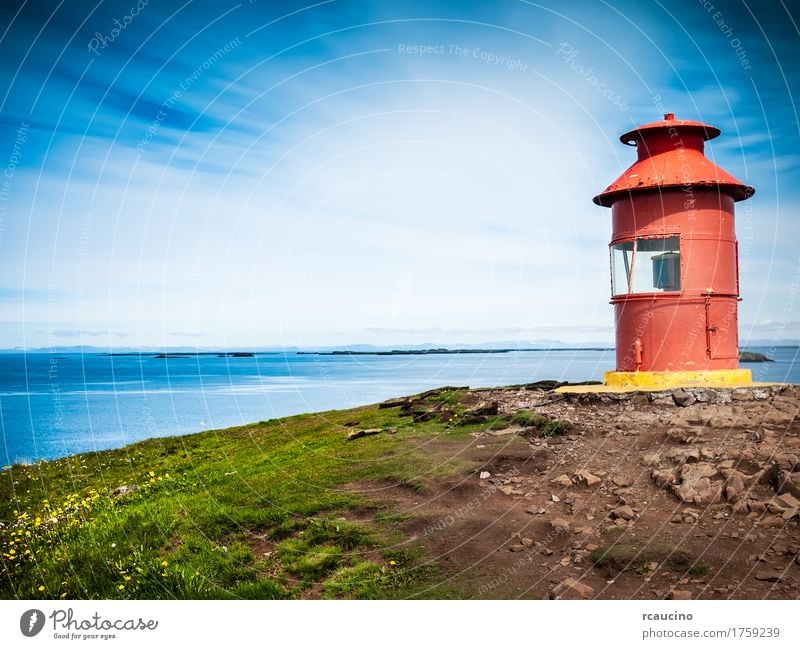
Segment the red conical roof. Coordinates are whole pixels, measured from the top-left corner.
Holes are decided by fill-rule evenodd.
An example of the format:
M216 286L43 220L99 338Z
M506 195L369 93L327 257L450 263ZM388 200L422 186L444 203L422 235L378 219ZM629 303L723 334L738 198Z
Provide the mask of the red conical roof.
M596 204L609 207L617 200L632 192L669 188L712 187L731 195L736 202L751 197L755 191L716 165L703 154L703 142L719 135L720 131L715 127L691 120L675 120L673 114L667 114L663 120L646 124L624 134L619 138L624 144L637 145L639 159L605 190L593 199Z
M710 140L715 138L720 135L721 131L717 128L697 121L689 120L676 120L673 113L667 113L662 120L655 121L638 127L621 135L619 139L624 144L631 146L635 146L641 138L652 132L664 129L679 129L683 132L695 132L703 135L703 140Z

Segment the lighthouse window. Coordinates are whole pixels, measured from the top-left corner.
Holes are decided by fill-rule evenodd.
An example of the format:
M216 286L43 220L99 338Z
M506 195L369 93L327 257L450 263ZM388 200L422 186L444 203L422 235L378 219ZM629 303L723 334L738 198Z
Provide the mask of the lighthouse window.
M634 246L634 242L630 241L612 246L612 294L615 295L628 293Z
M642 239L616 244L611 247L612 275L612 295L631 293L647 293L673 291L680 291L680 244L678 236L664 238Z

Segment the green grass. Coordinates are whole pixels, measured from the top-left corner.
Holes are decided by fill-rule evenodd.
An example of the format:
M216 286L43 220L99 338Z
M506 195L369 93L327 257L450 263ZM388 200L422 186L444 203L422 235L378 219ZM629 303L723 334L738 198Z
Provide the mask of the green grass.
M641 574L647 571L647 565L652 561L662 566L683 572L691 569L693 563L689 555L685 550L663 543L649 543L633 541L630 542L617 542L605 547L598 548L592 555L592 559L595 565L611 572L633 571Z
M704 564L694 564L689 568L687 572L691 575L695 577L701 577L707 575L709 571L709 567Z
M454 406L458 405L461 399L467 394L467 390L444 390L428 398L428 402L439 402L446 406Z
M367 480L391 481L424 491L426 476L442 476L462 469L464 461L435 455L427 445L407 444L408 438L460 438L483 426L448 427L435 421L415 424L396 409L362 408L284 418L232 429L144 441L125 448L6 468L0 475L0 598L302 598L316 586L327 597L393 597L401 587L406 594L424 581L425 573L405 564L398 569L391 550L401 518L388 512L362 524L339 520L351 508L370 504L367 497L339 488L348 483ZM361 428L397 428L397 432L345 442L354 422ZM135 485L138 489L119 498L110 495L120 485ZM377 511L386 505L372 503Z
M566 434L570 428L570 423L556 419L552 419L533 411L521 410L512 415L511 420L513 423L523 427L535 429L538 436L543 437L552 437Z

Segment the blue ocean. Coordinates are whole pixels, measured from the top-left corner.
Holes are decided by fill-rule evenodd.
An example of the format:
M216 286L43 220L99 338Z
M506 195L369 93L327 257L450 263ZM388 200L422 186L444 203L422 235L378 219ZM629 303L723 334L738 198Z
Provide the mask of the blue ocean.
M0 354L0 466L51 458L118 447L147 438L176 435L240 425L293 414L354 407L447 384L491 387L549 379L564 381L600 380L604 371L614 367L614 351L548 350L499 353L414 355L323 355L287 353L258 353L250 358L207 354L160 358L154 353L125 355L20 353ZM776 362L746 365L753 370L755 380L800 383L799 348L751 349L768 353Z

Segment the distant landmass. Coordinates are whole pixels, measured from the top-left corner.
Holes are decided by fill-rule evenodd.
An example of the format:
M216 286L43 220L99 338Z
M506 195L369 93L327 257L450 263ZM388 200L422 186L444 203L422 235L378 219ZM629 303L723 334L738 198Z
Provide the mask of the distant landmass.
M764 354L755 352L747 351L739 351L739 362L773 362L775 361Z
M160 355L167 357L193 357L203 355L214 355L233 358L276 353L293 354L300 353L304 354L353 355L361 354L374 355L480 353L506 353L515 351L606 351L614 348L613 343L602 341L591 341L584 343L569 343L556 340L539 339L516 341L489 341L477 344L465 343L453 343L447 347L437 347L436 343L380 345L364 344L345 344L338 346L264 346L250 347L178 346L156 347L151 346L133 347L106 347L83 345L0 349L0 353L91 354L104 354L117 356ZM749 340L745 348L762 350L783 349L794 349L800 347L800 339L785 339L780 344L767 340Z
M560 347L558 348L517 348L497 349L493 348L483 349L478 348L450 349L446 348L393 350L387 351L342 350L326 351L298 351L297 355L317 355L324 356L347 355L373 355L378 356L444 354L494 354L514 352L568 351L612 351L614 347Z

